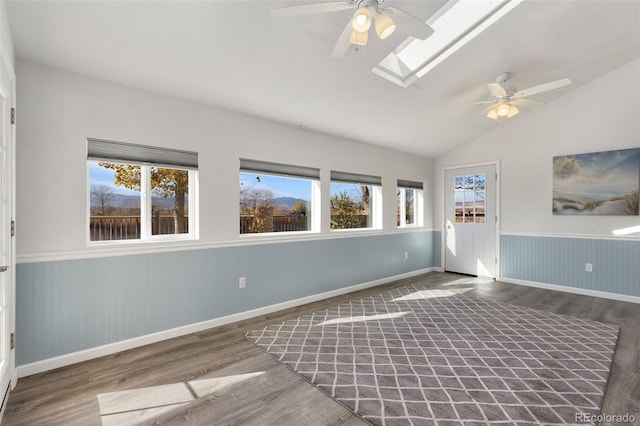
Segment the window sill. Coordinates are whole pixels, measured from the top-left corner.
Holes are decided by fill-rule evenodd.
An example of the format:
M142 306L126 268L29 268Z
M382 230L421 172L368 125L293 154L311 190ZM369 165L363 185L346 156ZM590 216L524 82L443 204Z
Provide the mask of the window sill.
M415 229L424 228L424 226L420 225L413 224L409 225L405 225L397 226L398 231L399 230L406 229Z
M87 241L86 245L88 248L101 247L115 247L119 246L126 247L139 245L160 244L162 245L174 243L196 242L200 241L198 237L186 234L187 235L171 236L158 236L153 238L142 240L138 239L122 240Z
M344 229L332 229L328 232L337 234L342 233L379 233L383 231L383 229L381 228L346 228Z
M266 238L275 238L273 239L282 238L289 238L298 236L302 238L306 236L312 236L321 234L319 231L285 231L283 232L274 232L252 233L248 233L238 235L242 239L246 238L248 239L257 238L255 239Z
M417 232L433 231L433 228L420 227L418 228L396 228L392 230L372 229L358 229L336 230L329 232L305 232L302 236L299 232L285 234L281 233L257 234L245 234L234 240L204 241L198 239L163 241L113 241L93 242L82 249L18 254L17 263L27 263L108 257L127 256L142 254L144 255L156 253L212 249L250 245L327 240L345 238L357 238L371 236L388 235Z

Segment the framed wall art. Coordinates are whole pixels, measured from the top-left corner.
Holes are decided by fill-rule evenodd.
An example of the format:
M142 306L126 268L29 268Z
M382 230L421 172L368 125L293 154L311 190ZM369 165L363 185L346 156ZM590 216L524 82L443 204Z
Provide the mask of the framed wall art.
M640 165L640 148L617 150L559 156L553 157L553 215L639 215Z

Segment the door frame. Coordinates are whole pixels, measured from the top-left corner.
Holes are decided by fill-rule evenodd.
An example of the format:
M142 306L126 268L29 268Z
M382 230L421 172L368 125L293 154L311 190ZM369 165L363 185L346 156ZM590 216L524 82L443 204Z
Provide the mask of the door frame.
M10 243L10 258L8 272L8 281L9 295L6 306L8 311L7 321L8 321L9 334L15 335L16 279L16 238L9 233ZM11 220L15 220L16 216L16 157L15 153L16 149L16 125L8 121L9 131L7 131L9 149L10 155L7 161L11 168L8 185L10 209L9 213ZM15 109L16 103L16 78L15 71L5 49L0 49L0 87L8 94L8 109ZM10 376L10 382L9 391L6 396L8 400L10 391L15 388L18 378L18 371L15 364L15 347L9 350L9 360L8 373ZM0 422L8 401L5 400L5 405L0 407ZM5 395L0 395L0 405L2 402L2 397ZM4 392L3 388L0 393Z
M442 212L441 237L440 245L441 249L441 272L446 271L446 252L445 248L446 242L446 219L447 215L446 208L446 175L447 171L472 167L491 166L495 166L496 175L495 196L496 228L495 226L496 258L496 270L494 279L497 280L500 278L500 266L501 262L500 253L501 214L501 164L500 160L493 160L484 162L459 164L442 167Z

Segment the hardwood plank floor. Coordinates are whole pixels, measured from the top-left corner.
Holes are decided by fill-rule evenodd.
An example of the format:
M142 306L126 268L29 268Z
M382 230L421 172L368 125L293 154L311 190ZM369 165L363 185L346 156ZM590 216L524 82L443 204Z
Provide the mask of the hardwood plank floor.
M245 339L245 332L341 303L345 301L411 282L430 288L440 288L475 296L618 325L622 328L603 405L603 413L614 415L633 414L640 425L640 305L561 292L521 286L447 273L430 273L424 275L361 291L149 345L20 379L10 396L3 421L4 425L101 425L118 424L269 425L361 425L366 423ZM111 408L100 405L98 395L102 401L126 401L132 394L112 394L132 390L149 393L144 400L161 401L163 406L143 409L133 400L130 412L112 413ZM181 391L179 400L169 402L163 385L182 384L191 392L192 400L185 402L185 393Z

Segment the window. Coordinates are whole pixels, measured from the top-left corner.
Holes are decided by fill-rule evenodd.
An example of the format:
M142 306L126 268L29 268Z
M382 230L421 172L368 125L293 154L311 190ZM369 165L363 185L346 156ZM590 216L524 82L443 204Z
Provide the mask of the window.
M239 182L240 204L240 234L255 234L281 232L319 232L319 227L319 192L319 169L315 168L288 165L251 160L241 159L240 164Z
M422 194L423 184L420 182L416 182L405 180L398 180L397 193L397 227L404 227L421 226L422 224L421 218Z
M472 175L456 176L454 181L455 219L455 223L466 223L485 224L485 188L486 175L483 173Z
M330 225L332 230L366 228L381 229L381 181L380 177L332 171L331 176L331 189L330 198L331 210Z
M89 242L135 240L141 241L152 240L164 240L193 239L197 238L195 201L196 197L197 164L197 153L159 148L93 139L88 139L89 196Z

